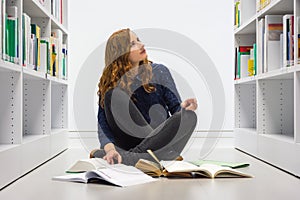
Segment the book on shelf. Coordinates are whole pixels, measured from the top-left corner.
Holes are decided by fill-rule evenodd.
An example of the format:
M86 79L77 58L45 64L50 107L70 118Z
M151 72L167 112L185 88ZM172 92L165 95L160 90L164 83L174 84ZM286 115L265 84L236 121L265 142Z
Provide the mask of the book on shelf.
M256 4L257 12L258 12L263 9L270 4L271 0L256 0Z
M282 48L282 67L289 67L293 65L294 65L294 16L291 14L287 14L283 16L283 25Z
M59 176L54 176L52 179L54 180L72 182L87 183L97 183L110 184L123 187L152 182L157 180L149 176L133 166L129 166L121 164L110 165L106 163L106 161L100 158L96 159L92 159L80 160L83 162L77 162L70 168L66 171L73 172L77 172L81 171L83 173L75 173L67 174Z
M41 34L41 30L40 26L39 26L36 24L31 24L31 32L33 36L34 49L33 53L34 57L33 63L34 63L35 70L39 71L40 69L40 46Z
M208 178L229 177L245 177L249 178L253 176L243 172L226 166L222 166L215 163L204 163L199 166L190 162L173 160L171 161L161 160L160 162L156 157L155 162L143 159L141 159L136 163L135 167L147 174L154 177L161 177L159 176L168 177L204 177ZM154 156L153 152L149 155Z
M25 13L23 13L22 16L22 42L23 46L22 51L23 58L22 59L22 66L26 67L30 64L29 62L30 52L31 34L31 25L30 27L31 22L31 18Z
M297 28L296 32L297 31L296 35L297 33L297 41L296 41L298 45L298 49L296 50L298 50L298 54L296 55L297 57L297 64L300 64L300 17L296 17Z
M68 53L67 44L63 44L62 47L62 56L63 54L62 63L62 77L63 79L67 79L67 69L68 57Z
M240 0L235 0L234 7L234 27L237 28L240 26Z
M257 41L257 70L257 74L261 74L264 73L264 50L265 30L265 20L264 18L260 18L258 22Z
M279 69L281 65L280 64L280 36L283 32L283 16L281 15L266 15L265 18L265 25L264 52L263 57L264 55L264 72L273 71L271 70Z
M49 41L50 43L50 38L44 37L42 37L40 41L40 71L44 73L48 72L47 71L50 67L50 46Z
M18 58L19 58L18 50L20 45L19 42L18 36L20 33L19 34L18 24L19 22L17 12L18 14L18 8L15 6L6 6L7 16L5 20L5 30L6 28L5 37L6 48L5 51L5 60L6 60L10 62L18 64L19 60Z
M56 47L55 47L57 52L56 53L56 63L57 61L55 68L55 76L59 78L63 78L63 70L62 66L63 64L63 54L62 50L63 42L63 32L59 29L53 29L51 32L51 36L55 38L56 38L55 43Z

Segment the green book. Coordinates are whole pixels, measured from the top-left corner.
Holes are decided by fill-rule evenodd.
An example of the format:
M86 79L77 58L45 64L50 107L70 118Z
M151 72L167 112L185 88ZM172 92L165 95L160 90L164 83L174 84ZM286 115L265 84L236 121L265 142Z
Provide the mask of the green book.
M254 75L257 75L257 47L256 43L253 44L254 58Z
M242 163L236 162L228 162L212 160L198 160L194 161L191 161L189 162L198 166L205 164L213 164L221 166L233 168L234 169L239 168L243 168L248 166L251 164L244 162L240 162Z

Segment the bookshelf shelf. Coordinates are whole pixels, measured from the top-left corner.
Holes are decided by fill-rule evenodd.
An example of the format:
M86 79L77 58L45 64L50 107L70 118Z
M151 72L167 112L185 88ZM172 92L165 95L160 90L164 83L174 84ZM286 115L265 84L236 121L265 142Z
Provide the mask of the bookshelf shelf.
M263 9L257 13L257 18L260 18L265 16L266 15L282 14L293 13L294 9L294 0L271 0L270 4L268 5Z
M257 75L257 79L287 79L293 79L293 74L295 69L293 68L283 68L285 69L280 69L271 71L261 74Z
M59 13L63 13L63 16L58 15L61 20L58 20L50 13L53 8L52 0L5 0L0 2L1 11L7 12L0 15L2 23L0 27L1 36L3 40L0 44L0 91L1 95L0 108L0 184L0 190L7 185L52 157L63 151L67 148L67 144L68 118L67 100L68 98L67 61L66 56L68 40L67 23L67 8L68 0L61 0L62 4L57 3L55 8ZM5 15L9 12L11 17L7 20L3 20ZM58 23L63 19L65 23ZM7 38L14 38L13 42ZM59 6L63 4L63 9ZM44 2L43 6L40 2Z
M22 143L25 144L29 143L34 142L43 138L47 138L49 136L45 135L25 135L24 137L23 135L23 139Z
M24 0L23 3L23 11L32 17L40 18L45 17L50 17L49 11L50 10L46 8L46 4L44 7L42 4L35 0Z
M14 148L18 147L20 145L8 144L0 144L0 153L6 151L7 151Z
M255 14L254 19L250 18L251 23L245 21L240 28L234 31L236 54L235 79L234 83L235 99L235 147L276 166L294 174L300 177L300 163L297 159L300 155L300 108L299 104L300 100L300 65L295 63L299 61L298 52L298 39L300 24L300 0L271 0L269 4ZM238 0L252 7L251 3L257 6L256 10L262 6L259 1ZM276 25L277 33L281 33L281 36L270 39L270 33ZM256 48L253 58L249 56L252 46ZM249 76L246 72L253 69L252 66L255 70L255 75ZM251 65L251 59L256 62L256 65ZM290 34L289 30L295 30L294 34ZM240 9L241 14L244 11Z
M261 134L262 137L265 137L273 139L279 141L284 141L282 142L290 143L292 146L294 143L294 138L291 136L286 135L282 134Z
M295 66L295 71L298 72L300 71L300 65L299 64Z
M20 65L16 65L16 64L4 61L0 59L0 71L4 71L9 72L13 71L20 72L22 71L22 67Z
M51 16L51 25L52 29L59 29L63 31L63 34L67 35L69 34L67 28L65 26L58 22L58 21L55 17Z
M23 69L24 79L30 79L41 80L45 80L46 78L46 74L43 72L30 69L24 68Z
M67 133L69 131L67 129L61 128L52 128L51 131L51 135L54 135L63 133Z
M234 30L234 34L255 34L256 30L256 26L255 19L256 21L256 16L252 16L254 17L251 17L248 21L244 23L239 27Z
M59 79L59 78L48 75L46 75L47 79L52 81L50 82L55 85L55 84L60 85L68 85L68 81L63 79Z
M245 77L238 80L236 80L233 82L237 85L238 84L251 84L255 83L256 79L256 76L252 76L250 77Z

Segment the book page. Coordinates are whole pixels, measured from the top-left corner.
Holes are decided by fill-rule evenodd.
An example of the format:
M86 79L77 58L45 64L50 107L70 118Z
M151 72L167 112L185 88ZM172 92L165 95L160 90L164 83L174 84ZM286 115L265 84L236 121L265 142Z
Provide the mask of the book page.
M84 172L89 171L95 169L104 168L108 166L109 164L104 160L100 158L93 158L91 159L83 159L78 161L73 165L65 172L69 173L73 173Z
M56 176L52 178L53 180L66 181L76 182L87 183L86 174L87 173L77 173L75 174L69 174L60 176Z
M163 161L165 160L161 161L160 162L165 169L169 172L171 173L174 172L187 172L198 171L199 169L199 167L191 163L183 161Z
M125 186L129 186L134 185L151 182L156 181L156 179L152 178L153 177L147 175L135 167L120 164L116 166L111 165L113 166L112 167L103 169L94 170L91 172L87 172L90 173L94 173L100 176L105 180L113 184L124 187Z
M228 167L225 167L212 164L204 164L199 167L202 170L206 170L210 172L211 173L211 177L213 178L218 176L219 177L238 177L236 176L243 177L251 177L253 176L244 173L235 169L232 169Z

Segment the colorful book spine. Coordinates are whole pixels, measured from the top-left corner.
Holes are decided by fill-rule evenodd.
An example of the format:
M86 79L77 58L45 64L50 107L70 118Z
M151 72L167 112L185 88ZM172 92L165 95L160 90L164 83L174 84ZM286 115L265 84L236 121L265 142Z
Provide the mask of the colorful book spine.
M39 70L40 68L40 45L41 31L40 27L36 24L31 24L31 33L35 35L36 40L35 45L35 53L34 51L35 57L34 61L35 69L35 70Z

